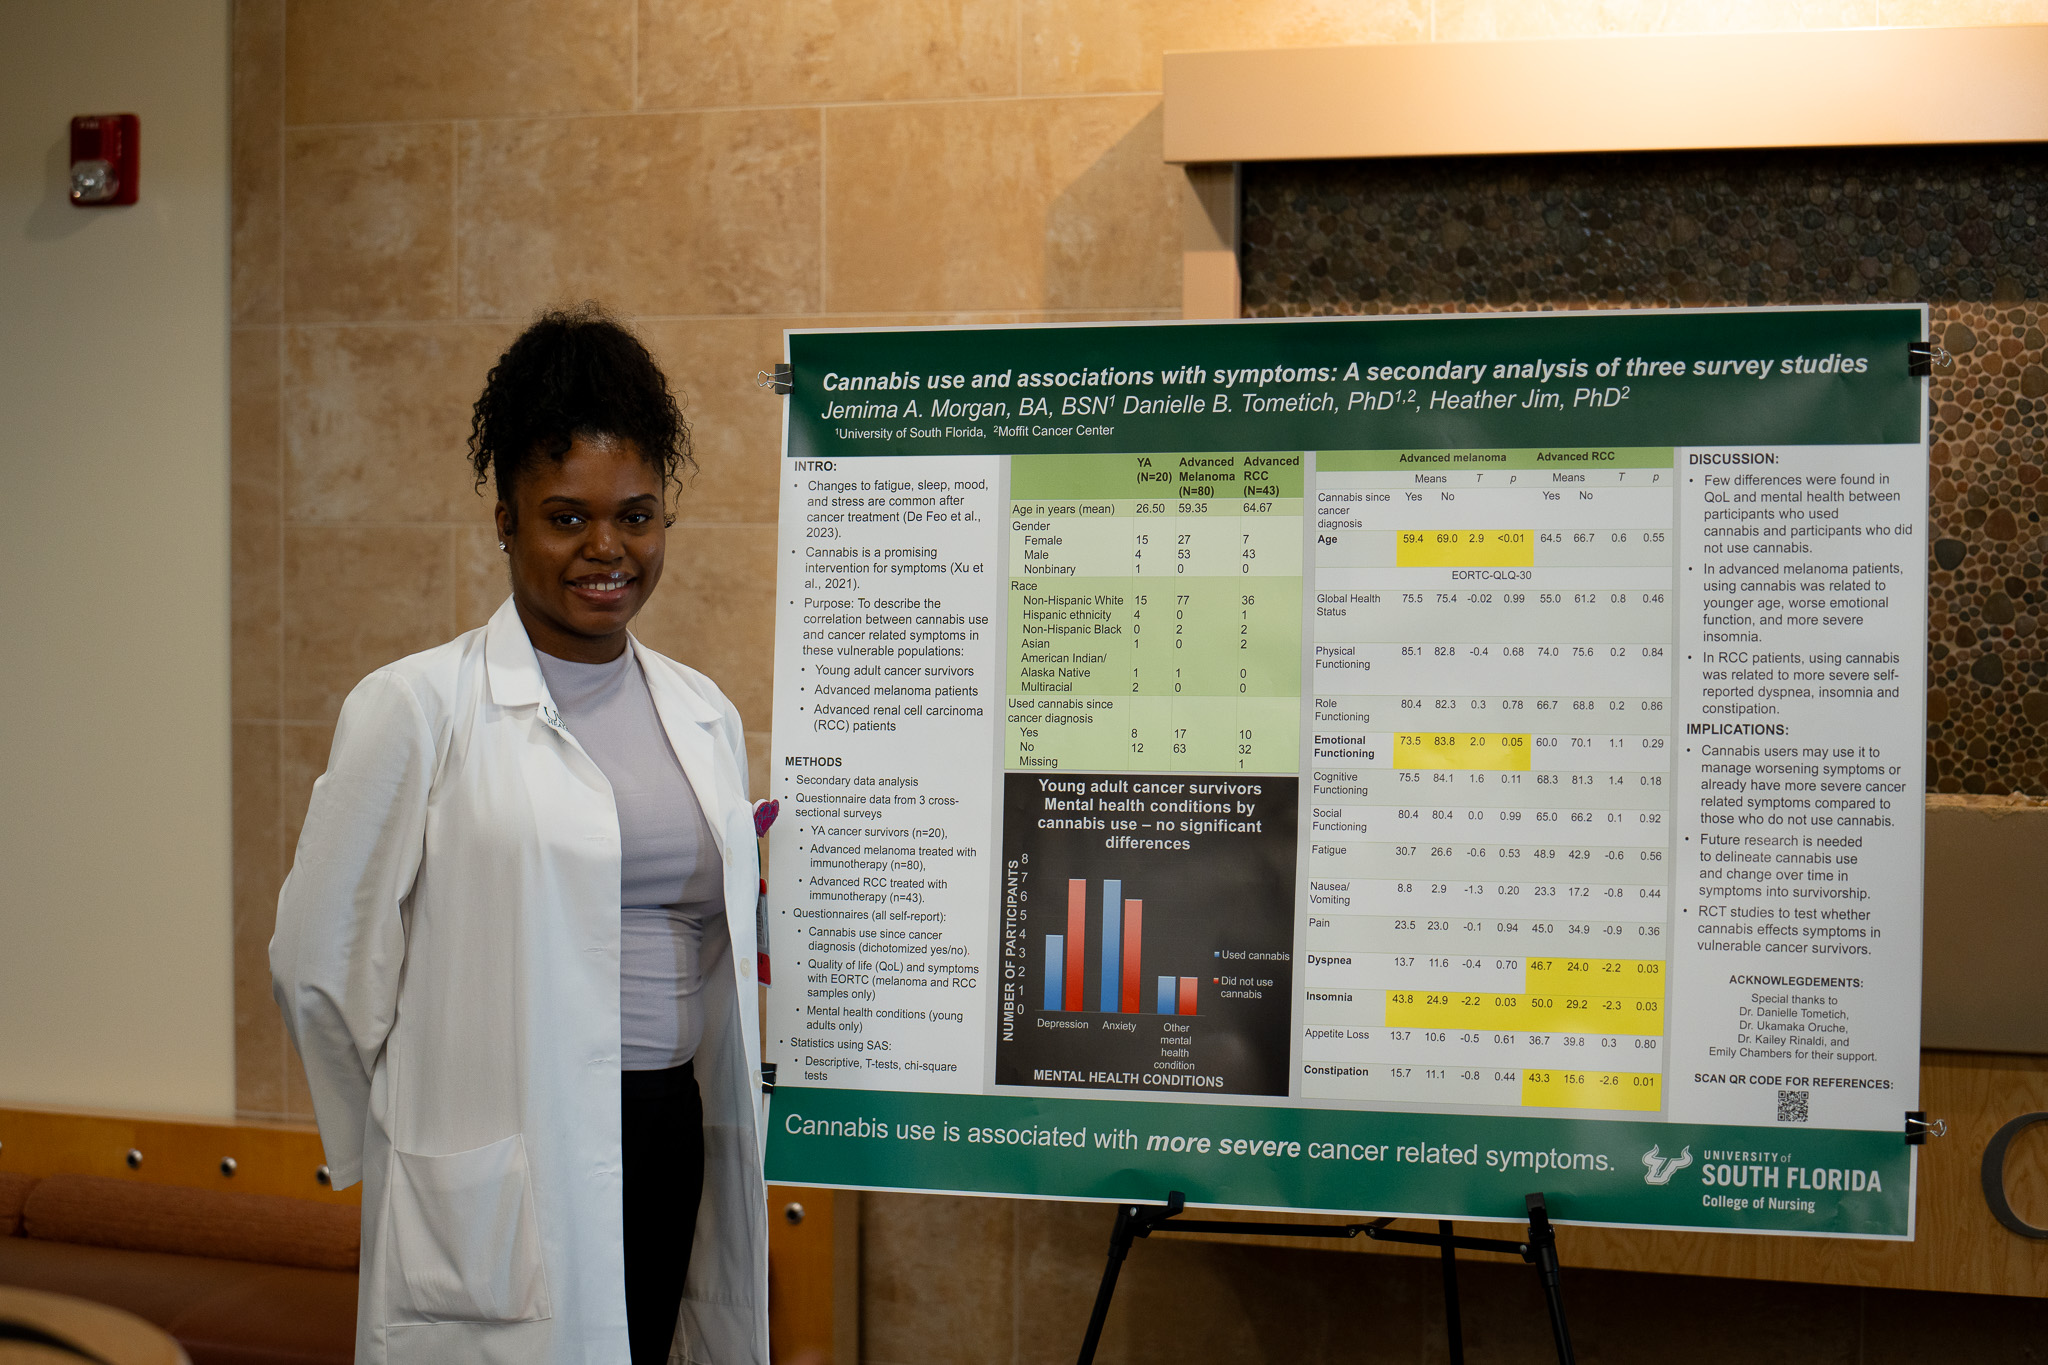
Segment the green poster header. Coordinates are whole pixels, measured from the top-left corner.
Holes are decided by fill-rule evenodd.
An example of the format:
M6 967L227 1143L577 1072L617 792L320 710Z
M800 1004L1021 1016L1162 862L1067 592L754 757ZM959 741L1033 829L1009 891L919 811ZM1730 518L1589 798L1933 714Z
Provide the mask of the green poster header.
M1913 1159L1901 1133L1590 1120L817 1089L783 1085L773 1095L767 1147L767 1180L886 1189L1159 1202L1177 1188L1192 1204L1446 1218L1524 1219L1524 1195L1542 1190L1557 1221L1667 1227L1900 1238L1911 1235Z
M1678 445L1908 443L1921 439L1925 383L1907 372L1907 345L1925 335L1925 309L1897 307L1489 314L1303 320L794 332L787 337L793 374L788 455L798 460L915 454L1326 450L1616 448Z

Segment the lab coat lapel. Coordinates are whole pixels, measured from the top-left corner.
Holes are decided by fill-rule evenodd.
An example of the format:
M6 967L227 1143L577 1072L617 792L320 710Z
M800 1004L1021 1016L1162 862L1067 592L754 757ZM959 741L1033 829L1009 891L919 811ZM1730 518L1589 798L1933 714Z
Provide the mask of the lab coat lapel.
M713 731L721 715L677 680L661 659L654 657L635 639L633 643L663 728L717 839L722 858L729 861L732 853L729 811L736 794L719 764L719 745Z
M718 843L724 867L728 921L733 944L737 980L744 985L754 984L757 958L755 923L750 910L755 906L759 874L754 845L751 812L745 799L744 777L733 760L730 736L724 733L723 715L693 688L672 662L645 649L634 640L660 719ZM758 1051L758 1042L749 1028L750 1051Z
M491 701L507 708L545 703L552 705L533 647L512 599L508 597L487 623L485 634L486 671Z
M673 663L634 642L662 724L720 846L734 980L744 1000L751 1000L758 962L755 917L759 877L750 809L745 799L744 777L733 760L732 737L723 732L723 714L693 688ZM738 1010L744 1058L743 1085L754 1090L760 1054L757 1011L752 1006ZM757 1137L765 1133L759 1113L754 1114Z
M594 778L599 790L610 793L609 781L568 728L548 688L534 648L510 597L487 623L485 644L486 678L492 702L509 709L532 707L534 720L551 732L573 757L568 760L572 767L583 766L585 778Z

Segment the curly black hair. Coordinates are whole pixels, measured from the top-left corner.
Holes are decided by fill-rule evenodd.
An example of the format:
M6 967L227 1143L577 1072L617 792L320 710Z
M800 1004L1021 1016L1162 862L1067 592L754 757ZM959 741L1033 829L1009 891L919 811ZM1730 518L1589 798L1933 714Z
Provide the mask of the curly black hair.
M596 303L586 303L576 308L545 312L514 341L491 370L474 408L468 451L479 491L494 477L498 497L510 506L518 477L539 458L561 461L577 435L630 439L668 488L679 487L681 472L694 467L688 426L667 380L644 344Z

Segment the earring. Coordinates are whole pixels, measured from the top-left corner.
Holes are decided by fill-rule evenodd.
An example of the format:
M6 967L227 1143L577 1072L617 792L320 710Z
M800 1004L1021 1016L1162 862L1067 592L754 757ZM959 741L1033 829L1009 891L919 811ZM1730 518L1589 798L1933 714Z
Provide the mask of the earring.
M504 551L506 548L505 542L501 540L498 544L499 551Z

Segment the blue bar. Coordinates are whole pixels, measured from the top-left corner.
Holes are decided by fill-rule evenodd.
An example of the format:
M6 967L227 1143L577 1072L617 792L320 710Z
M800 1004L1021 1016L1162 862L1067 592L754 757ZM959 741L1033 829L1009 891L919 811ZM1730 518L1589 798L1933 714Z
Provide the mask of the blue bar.
M1122 924L1122 882L1118 880L1105 880L1102 885L1101 991L1100 1010L1107 1013L1119 1012Z
M1170 976L1157 977L1157 991L1158 1013L1164 1015L1177 1014L1178 978Z
M1044 1009L1048 1011L1060 1011L1063 1005L1064 969L1064 936L1047 935L1046 942L1045 994Z

